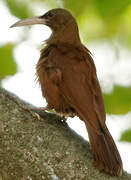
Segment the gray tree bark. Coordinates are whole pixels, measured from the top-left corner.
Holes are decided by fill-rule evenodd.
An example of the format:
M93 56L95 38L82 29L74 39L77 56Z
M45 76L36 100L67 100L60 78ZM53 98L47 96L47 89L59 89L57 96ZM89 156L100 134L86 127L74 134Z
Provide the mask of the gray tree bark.
M131 175L124 172L122 177L111 177L109 174L101 173L94 167L92 154L90 150L88 142L78 135L72 130L69 127L60 117L54 114L42 111L36 112L30 110L30 105L24 102L14 95L10 93L3 89L0 89L0 180L55 180L119 180L127 180L131 179Z

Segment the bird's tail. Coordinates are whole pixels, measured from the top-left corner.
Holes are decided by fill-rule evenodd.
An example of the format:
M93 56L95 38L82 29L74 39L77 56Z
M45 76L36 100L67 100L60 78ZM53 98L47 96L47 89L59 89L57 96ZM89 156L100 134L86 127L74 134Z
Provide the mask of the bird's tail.
M102 130L102 133L98 134L95 132L93 128L92 129L88 127L88 131L90 142L91 148L93 152L94 160L94 162L97 167L100 171L104 171L112 175L119 176L121 176L122 175L123 167L121 158L114 141L107 127L104 128L104 130Z

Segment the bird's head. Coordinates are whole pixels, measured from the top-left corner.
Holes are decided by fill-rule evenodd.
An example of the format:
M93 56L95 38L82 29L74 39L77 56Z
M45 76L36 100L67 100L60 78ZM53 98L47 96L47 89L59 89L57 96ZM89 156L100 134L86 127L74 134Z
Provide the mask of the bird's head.
M21 20L12 25L11 27L27 26L28 25L41 24L46 25L51 28L52 32L53 32L51 38L49 39L55 40L67 42L67 41L71 43L72 40L72 43L76 43L80 41L79 39L78 30L77 24L75 19L70 12L66 10L61 8L56 8L58 9L53 9L48 11L48 12L41 16L38 16Z
M17 27L31 25L37 24L41 24L46 25L52 29L52 31L56 31L55 32L62 30L60 29L63 29L68 26L71 22L76 23L75 19L74 18L69 11L66 10L61 8L56 8L58 9L53 9L48 11L48 12L41 16L38 16L21 20L12 25L11 27Z

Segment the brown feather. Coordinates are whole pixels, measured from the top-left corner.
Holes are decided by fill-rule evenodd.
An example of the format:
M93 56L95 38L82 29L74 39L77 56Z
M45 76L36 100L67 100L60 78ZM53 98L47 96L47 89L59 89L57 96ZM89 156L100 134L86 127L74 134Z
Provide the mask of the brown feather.
M116 146L106 126L105 121L106 117L103 99L96 73L96 70L91 56L88 50L83 46L79 49L78 47L74 47L68 44L60 44L49 46L50 51L47 56L43 49L40 60L37 66L37 71L42 89L43 94L48 102L48 107L53 108L60 113L66 113L68 108L68 113L74 113L80 117L85 122L88 132L91 146L94 156L95 165L101 170L108 172L113 175L121 175L122 171L122 164L120 156ZM43 61L43 66L41 65Z

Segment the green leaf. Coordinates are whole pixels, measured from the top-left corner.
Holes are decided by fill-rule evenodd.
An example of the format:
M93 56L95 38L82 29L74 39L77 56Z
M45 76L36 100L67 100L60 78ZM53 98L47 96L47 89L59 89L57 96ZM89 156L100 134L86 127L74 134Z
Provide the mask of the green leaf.
M108 20L112 20L112 21L123 13L127 8L131 2L130 0L109 0L111 1L105 0L94 0L94 3L96 7L98 12L101 16L101 17L107 21Z
M104 100L106 108L106 112L110 114L124 114L129 112L130 110L131 112L131 87L127 87L115 86L113 92L110 94L104 94Z
M121 139L119 140L124 141L131 142L131 129L127 129L129 130L124 131L121 136Z
M13 50L14 45L12 44L7 44L3 46L0 46L0 80L1 80L7 76L10 75L14 75L17 71L17 67L15 61L14 63Z
M20 0L6 0L4 1L12 14L17 17L21 19L22 19L33 16L33 13L30 7L29 9L30 6L29 3L31 3L30 1Z
M83 14L87 8L88 7L89 9L89 3L90 5L89 0L84 0L81 2L82 1L77 1L77 2L76 4L76 0L63 0L64 4L64 7L73 13L75 17L79 17L83 15ZM83 11L80 11L81 10ZM88 15L88 12L87 13Z

